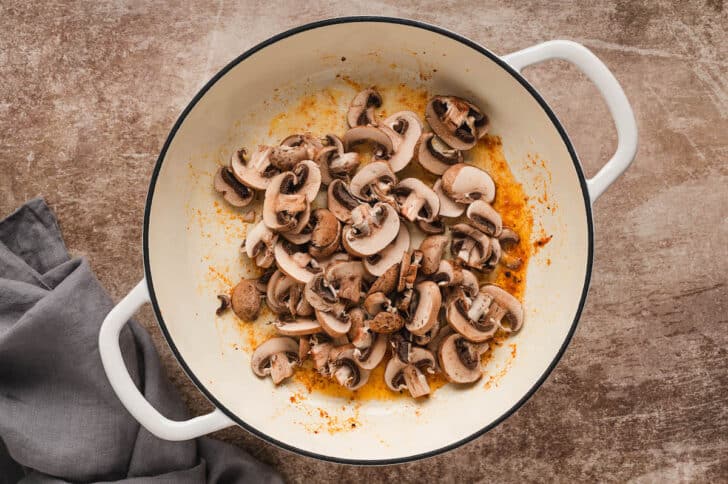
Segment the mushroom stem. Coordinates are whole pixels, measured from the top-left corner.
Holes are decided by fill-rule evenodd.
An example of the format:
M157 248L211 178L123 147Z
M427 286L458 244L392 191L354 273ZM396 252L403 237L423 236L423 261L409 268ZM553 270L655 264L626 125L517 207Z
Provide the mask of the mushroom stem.
M492 298L482 293L478 293L478 294L472 302L469 309L467 313L468 318L472 321L479 321L484 313L489 306L492 300Z
M425 375L414 365L409 365L403 369L403 374L404 380L410 393L413 398L418 398L430 394L430 388Z
M290 361L285 353L278 353L271 356L270 361L270 372L273 382L277 385L285 379L293 375L293 365Z
M414 221L425 203L425 199L417 193L413 191L408 195L403 204L401 210L402 215L410 221Z

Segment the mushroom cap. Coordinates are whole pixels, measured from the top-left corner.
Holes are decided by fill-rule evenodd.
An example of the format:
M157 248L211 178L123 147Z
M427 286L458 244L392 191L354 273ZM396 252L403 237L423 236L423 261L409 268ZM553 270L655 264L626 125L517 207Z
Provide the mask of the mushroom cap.
M440 344L438 351L439 366L448 381L455 383L472 383L478 381L483 375L478 356L474 366L472 359L465 356L470 352L466 352L467 340L457 332L444 338ZM464 363L463 356L466 360Z
M410 162L414 156L416 147L419 139L422 133L422 125L418 117L414 112L408 111L401 111L393 114L386 118L382 124L391 129L388 133L392 139L394 151L388 161L393 171L398 172L405 168Z
M364 257L372 255L382 250L395 239L399 232L400 221L394 208L387 204L379 202L372 207L363 203L352 212L352 225L346 225L342 234L342 241L347 252L358 257ZM370 231L369 235L357 234L354 228L360 213Z
M315 312L316 318L324 332L333 338L344 336L347 334L351 326L351 322L347 320L343 320L339 318L332 312L327 312L316 310Z
M417 159L421 166L427 171L436 175L441 175L452 165L463 162L463 155L461 151L452 148L448 146L438 137L433 133L424 133L420 138L416 149Z
M420 370L431 370L435 368L435 358L431 352L425 348L413 347L409 354L409 363L403 362L400 358L393 356L386 365L384 377L385 382L390 389L394 391L399 391L408 387L402 373L408 366L413 366Z
M366 297L363 303L363 309L371 316L375 316L379 313L387 310L391 307L392 303L391 299L383 292L371 292Z
M331 363L333 368L332 375L341 385L350 390L357 390L367 383L370 375L370 371L359 366L355 353L355 349L351 348L347 348L337 354Z
M351 211L361 203L351 192L349 188L344 181L337 179L333 179L328 187L327 194L327 204L328 208L341 222L348 223L351 219Z
M277 265L280 270L297 281L304 284L310 281L316 273L320 272L320 268L317 269L312 263L313 259L311 255L286 241L279 240L274 249L274 254Z
M293 172L283 172L273 177L270 182L265 192L263 204L263 221L271 230L278 231L287 231L297 233L301 231L308 222L310 215L310 204L303 193L282 193L282 188L297 178ZM289 214L289 217L281 218L278 216L283 212Z
M374 161L361 168L353 177L349 185L349 190L353 196L366 201L372 201L379 198L377 191L387 193L397 182L397 178L388 163L384 161Z
M388 294L392 292L396 289L399 277L400 262L396 262L386 269L383 274L378 277L371 285L367 293L369 295L377 292L381 292L384 294ZM401 257L397 260L401 260Z
M421 242L419 250L423 253L423 258L420 270L426 275L434 274L438 270L445 248L449 241L449 237L442 235L432 235L427 237Z
M490 296L494 301L490 304L495 304L508 311L497 324L505 331L510 333L519 331L522 326L524 319L524 313L522 304L512 295L498 286L493 284L486 284L480 288L480 291Z
M295 280L279 270L276 270L271 276L267 284L266 291L266 302L271 311L278 314L289 312L285 305L285 301L282 299L289 297L291 291L293 287L298 285L299 283Z
M442 188L442 179L438 179L433 186L433 190L438 197L440 204L439 216L453 218L461 216L465 211L468 205L456 202L445 194Z
M392 140L386 132L378 127L370 125L364 126L356 126L349 129L344 135L342 139L345 151L351 151L354 145L365 142L371 142L384 152L384 156L388 157L392 155L394 149Z
M462 98L455 96L434 96L427 105L424 116L434 132L450 146L458 150L468 150L475 146L478 140L486 134L488 127L488 119L477 106Z
M479 199L492 204L495 197L496 190L494 182L487 172L474 166L461 163L448 168L442 176L442 189L445 194L456 202L465 203L469 203Z
M397 312L381 311L370 321L370 327L373 332L386 334L393 333L401 329L404 325L405 321Z
M329 256L338 249L341 233L341 226L338 220L330 210L323 208L318 208L312 212L311 221L313 228L311 232L309 252L312 256L318 259Z
M234 207L243 207L248 205L255 198L255 192L251 189L238 181L234 176L233 172L227 167L221 167L216 173L213 182L214 189L218 192L222 194L224 200Z
M405 224L400 224L398 233L394 241L379 252L362 260L364 265L368 273L374 276L382 276L390 268L401 260L404 253L409 249L410 243L410 234Z
M293 172L297 178L297 184L300 184L300 188L296 191L305 195L306 199L309 203L315 199L319 191L321 184L321 174L318 166L313 160L303 160L294 167Z
M451 247L451 251L454 257L470 267L481 270L491 254L491 239L486 235L475 228L467 224L460 223L451 227L452 240Z
M338 298L330 284L326 279L324 273L322 272L315 275L310 281L305 284L304 293L304 297L314 309L326 312L333 310L335 304L339 302Z
M326 278L336 289L338 297L343 301L356 305L361 297L361 282L366 273L361 261L355 260L351 261L336 261L327 266L325 273Z
M402 216L413 223L416 220L423 220L430 222L436 219L439 213L440 205L439 199L436 193L422 181L416 178L406 178L399 182L393 190L398 202Z
M368 88L358 93L353 99L347 113L347 122L350 127L361 126L369 124L376 124L376 120L374 114L374 109L382 106L382 96L373 88Z
M497 237L501 234L502 228L502 219L500 214L488 203L482 200L476 200L469 205L466 212L466 215L472 225L487 235L493 237Z
M429 331L437 322L438 314L442 303L440 290L436 283L427 280L421 282L415 286L418 296L418 304L411 321L405 325L408 331L414 335L423 335Z
M320 325L316 320L306 319L297 319L293 321L280 321L276 323L276 329L279 334L286 336L299 336L315 334L323 331Z
M502 229L501 234L498 236L499 242L503 250L508 251L512 249L516 245L520 242L520 237L515 231L508 227L503 226Z
M445 225L442 220L438 218L431 222L424 220L417 220L416 224L419 229L424 233L429 235L433 235L444 234L445 230Z
M470 341L479 343L486 341L494 336L498 328L497 324L487 321L477 322L470 320L467 313L473 307L467 307L464 299L460 297L455 297L450 300L446 308L446 318L450 326L457 332ZM482 315L480 319L486 319L487 304L481 313ZM481 327L475 327L476 323Z
M271 356L278 354L283 354L290 360L297 360L298 356L298 344L293 338L287 337L275 337L266 341L256 348L251 359L251 366L254 373L261 378L271 374Z
M272 151L271 147L260 145L252 154L250 158L247 162L244 158L245 149L237 150L231 155L230 167L236 179L241 183L249 187L259 190L266 190L272 177L280 171L270 164L270 156Z
M384 334L375 334L371 345L366 352L362 352L358 355L356 355L356 363L362 368L368 370L374 369L383 359L386 353L387 349L388 336Z
M271 266L274 260L273 248L277 242L278 236L263 223L265 222L261 221L246 233L245 248L246 255L255 262L258 267L267 268Z
M231 303L234 313L241 319L247 321L251 321L256 319L260 309L260 294L251 280L243 279L233 288L231 299Z

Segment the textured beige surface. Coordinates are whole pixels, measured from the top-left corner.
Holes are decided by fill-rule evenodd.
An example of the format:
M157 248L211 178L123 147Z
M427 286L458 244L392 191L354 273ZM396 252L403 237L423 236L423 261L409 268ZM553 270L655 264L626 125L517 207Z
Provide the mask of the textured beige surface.
M642 3L530 2L521 4L487 1L458 5L442 2L369 2L368 7L332 2L311 2L303 9L293 2L133 2L57 4L0 1L0 210L4 215L32 196L43 195L57 213L68 245L73 253L86 256L115 299L122 296L142 277L141 224L148 179L158 152L178 114L206 80L236 55L279 31L316 19L351 14L377 14L408 17L435 23L468 36L501 54L556 37L583 42L605 61L622 84L633 105L640 130L640 149L634 166L595 205L596 244L592 287L580 326L563 360L537 394L499 428L454 452L414 464L364 469L323 463L293 455L262 442L237 428L219 434L279 468L290 481L357 479L365 481L484 480L494 481L581 480L728 480L728 146L728 14L721 0L704 2ZM602 164L615 147L615 132L593 86L566 63L554 62L525 71L565 124L590 175ZM210 407L176 366L147 307L139 316L154 336L170 374L195 413Z

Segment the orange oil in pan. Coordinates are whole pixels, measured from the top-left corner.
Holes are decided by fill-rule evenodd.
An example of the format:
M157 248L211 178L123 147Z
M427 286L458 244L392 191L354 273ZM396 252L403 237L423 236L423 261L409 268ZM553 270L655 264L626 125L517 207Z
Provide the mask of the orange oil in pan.
M525 289L527 269L532 247L530 243L533 225L533 216L521 184L516 181L504 156L500 137L488 135L474 148L465 154L465 161L485 170L490 174L496 184L496 196L493 206L501 214L504 226L508 226L518 234L521 241L511 254L520 258L524 262L518 270L511 270L499 265L493 273L481 275L481 282L491 282L496 283L522 301ZM339 84L299 98L293 108L279 114L272 119L268 132L270 144L276 143L292 133L309 132L319 136L328 133L343 135L347 128L345 116L350 100L359 89L367 87L349 79L342 79ZM389 358L388 354L379 366L372 371L368 383L358 390L353 392L342 387L332 380L317 373L309 360L295 372L293 380L304 386L309 393L314 392L336 397L356 400L410 398L407 392L392 392L384 381L384 368ZM422 88L414 88L404 84L376 86L385 101L378 113L382 118L401 110L409 110L418 113L425 127L423 112L431 93ZM271 327L260 323L240 323L239 327L245 334L251 351L272 335ZM398 178L416 177L431 185L439 178L422 169L416 161L412 161L405 169L398 173ZM428 375L428 382L433 393L448 382L440 375ZM491 350L502 345L507 338L507 334L499 333L490 342ZM483 355L482 364L485 368L492 355L490 351ZM366 148L362 148L363 164L368 160Z

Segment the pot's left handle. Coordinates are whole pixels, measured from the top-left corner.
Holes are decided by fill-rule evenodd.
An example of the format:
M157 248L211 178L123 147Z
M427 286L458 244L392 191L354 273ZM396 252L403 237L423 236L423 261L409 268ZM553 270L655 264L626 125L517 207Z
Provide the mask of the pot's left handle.
M124 406L136 420L152 434L162 439L176 441L192 439L234 425L233 421L217 408L206 415L195 417L185 421L174 421L165 417L150 404L135 385L124 363L119 343L119 334L127 322L142 305L150 301L146 280L142 279L127 296L122 299L109 313L102 324L99 336L99 350L103 366L112 387Z

